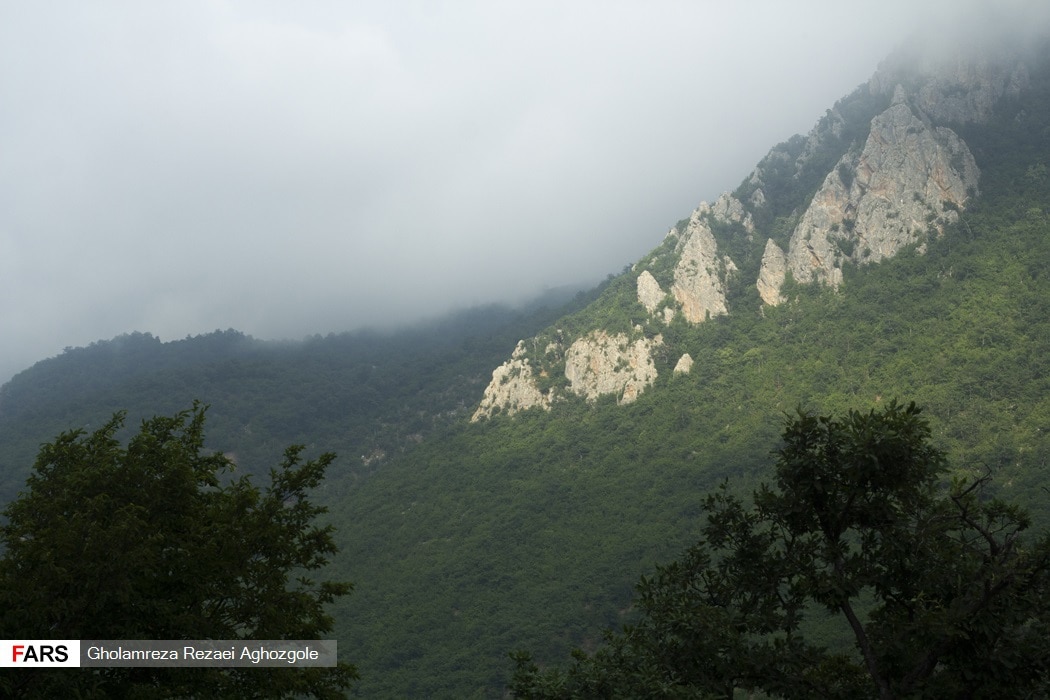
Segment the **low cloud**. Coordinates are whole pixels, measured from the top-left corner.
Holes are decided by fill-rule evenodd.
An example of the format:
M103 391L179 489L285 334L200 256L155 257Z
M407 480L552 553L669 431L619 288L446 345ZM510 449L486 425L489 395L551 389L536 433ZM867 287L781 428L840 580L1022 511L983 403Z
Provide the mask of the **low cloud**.
M860 11L847 3L393 3L229 2L7 4L0 12L0 352L0 380L61 349L136 330L171 339L230 326L262 338L295 337L420 318L459 305L522 298L550 286L597 280L642 256L701 201L735 187L772 144L809 129L832 103L865 80L912 28L902 17L928 21L949 4L918 11L903 0Z

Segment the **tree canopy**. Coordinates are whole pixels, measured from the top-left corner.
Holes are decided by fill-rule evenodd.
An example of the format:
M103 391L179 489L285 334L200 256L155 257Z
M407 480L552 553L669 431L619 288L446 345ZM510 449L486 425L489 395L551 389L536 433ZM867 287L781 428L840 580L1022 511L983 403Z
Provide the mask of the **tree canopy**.
M59 639L319 639L333 627L324 606L350 591L350 583L311 579L336 551L331 528L314 522L323 510L308 499L335 456L329 453L304 462L301 445L288 448L279 467L270 470L270 483L261 490L246 476L232 478L233 462L223 454L204 450L205 408L196 403L192 410L145 421L124 447L117 437L125 418L119 413L95 432L71 431L42 446L25 491L3 511L7 521L0 528L0 637ZM70 669L15 673L0 678L0 692L9 697L339 697L357 675L353 667L343 662L336 668L291 669L145 668Z
M517 667L511 690L523 698L632 697L734 697L735 690L760 691L775 697L1029 697L1050 691L1050 536L1023 537L1029 521L1025 512L990 495L989 475L950 477L944 455L929 444L930 432L917 406L892 403L880 411L852 412L840 419L801 412L787 424L775 466L775 485L760 485L750 506L724 489L707 497L703 538L677 561L662 567L637 585L640 621L606 637L606 644L591 656L578 650L569 669L543 671L524 653L515 654ZM832 650L806 639L815 619L839 620L854 644Z

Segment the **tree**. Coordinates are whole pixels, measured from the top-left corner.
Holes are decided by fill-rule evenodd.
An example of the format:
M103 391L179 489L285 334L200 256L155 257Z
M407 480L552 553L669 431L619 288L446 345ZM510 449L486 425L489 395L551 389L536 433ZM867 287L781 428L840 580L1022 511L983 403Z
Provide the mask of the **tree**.
M121 413L95 432L71 431L42 446L24 492L5 509L6 524L0 525L0 637L31 639L318 639L333 628L324 606L350 591L350 583L312 580L310 573L322 568L336 551L331 528L314 522L325 509L311 504L307 493L321 482L334 454L303 462L301 446L289 447L265 490L254 486L247 475L232 479L230 458L203 448L205 408L196 403L191 411L145 421L124 448L116 436L125 421ZM345 662L333 669L104 668L16 673L0 678L0 694L10 697L340 697L357 673Z
M578 650L568 671L542 671L527 654L518 652L512 689L520 698L585 697L734 697L734 690L761 691L775 697L984 698L1045 696L1050 687L1050 535L1026 538L1027 514L989 495L989 477L948 479L945 456L929 444L930 432L917 406L893 403L880 412L850 412L843 420L801 413L787 424L776 463L776 486L760 486L749 508L725 488L707 498L703 539L682 557L638 584L640 622L606 636L606 645L590 656ZM806 641L804 631L838 621L856 648L831 651Z

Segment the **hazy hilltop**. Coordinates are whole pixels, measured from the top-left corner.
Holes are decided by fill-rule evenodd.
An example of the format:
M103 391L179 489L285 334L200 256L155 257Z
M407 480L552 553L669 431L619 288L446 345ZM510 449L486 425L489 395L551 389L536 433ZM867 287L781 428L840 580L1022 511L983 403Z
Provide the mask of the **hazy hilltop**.
M67 429L89 429L102 424L117 410L128 410L131 428L142 418L183 410L197 398L209 404L209 438L216 448L228 453L248 472L264 470L292 443L306 444L318 451L332 450L343 456L343 469L356 476L372 472L387 460L469 413L487 379L489 367L508 351L523 328L540 329L564 311L586 303L590 296L568 288L552 291L520 309L497 305L473 308L395 330L362 330L283 342L258 340L232 329L166 342L149 333L130 333L40 361L0 387L0 500L10 500L27 476L39 444Z
M1000 493L1031 508L1038 523L1050 523L1045 497L1050 443L1050 43L1036 31L1002 43L992 31L982 35L937 33L936 47L917 41L887 59L867 82L829 108L811 131L774 146L734 190L698 207L666 232L648 255L568 306L525 313L489 309L396 337L338 336L275 348L230 331L170 345L139 335L67 353L24 372L0 391L0 466L7 495L24 478L34 445L62 429L84 425L115 409L167 413L197 398L213 404L209 442L252 470L265 469L288 441L341 453L317 499L328 505L341 549L334 574L355 581L355 591L336 611L341 653L358 665L365 697L500 697L510 676L509 651L529 647L543 663L563 661L571 647L596 648L603 628L632 621L632 586L657 563L676 555L695 539L703 496L724 481L741 493L766 476L785 413L799 406L828 413L879 406L896 397L923 405L937 441L959 474L994 472ZM827 645L845 644L838 629L817 630Z

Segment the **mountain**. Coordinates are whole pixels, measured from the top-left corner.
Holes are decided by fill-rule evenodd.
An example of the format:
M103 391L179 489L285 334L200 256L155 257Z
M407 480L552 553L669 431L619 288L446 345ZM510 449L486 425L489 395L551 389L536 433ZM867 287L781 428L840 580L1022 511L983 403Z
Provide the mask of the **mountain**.
M592 295L571 289L553 290L518 309L495 305L455 312L425 323L388 331L367 330L307 338L301 341L261 341L232 329L166 342L148 333L130 333L81 348L67 348L61 355L38 362L0 387L0 503L13 498L29 473L38 445L64 431L101 425L119 410L127 410L132 428L141 419L186 409L198 398L209 404L209 442L232 456L247 473L264 471L278 461L286 445L298 443L343 455L342 468L356 477L378 469L386 460L414 446L442 426L469 413L492 364L512 346L522 329L538 330L568 310L588 303Z
M990 123L1000 105L1017 104L1031 89L1030 47L1008 47L978 47L978 57L947 56L922 66L921 73L908 68L922 59L895 55L864 85L835 105L806 138L798 137L774 148L736 190L700 207L668 232L662 245L632 268L638 299L623 301L621 323L579 328L567 335L558 331L519 344L512 356L496 373L473 419L540 406L549 408L565 391L590 398L613 393L621 403L631 402L657 378L653 352L664 344L662 330L681 318L690 326L730 313L731 306L746 314L758 305L777 306L789 301L785 290L797 284L818 284L835 290L842 285L846 268L875 264L910 248L923 252L930 241L940 238L979 195L980 172L971 149L957 131ZM568 385L555 387L542 379L565 375ZM683 354L683 370L694 359Z
M993 472L1002 495L1029 508L1038 524L1050 523L1047 502L1050 413L1050 44L1045 38L1012 39L963 34L931 54L923 38L888 57L869 81L834 105L809 133L774 146L735 190L699 207L667 232L649 255L562 310L496 316L465 328L446 322L414 337L347 334L279 348L230 332L165 344L147 335L117 339L42 362L0 389L0 466L8 492L24 476L34 443L120 407L164 413L198 398L213 404L209 444L234 453L248 471L265 469L287 441L342 455L316 499L329 507L341 550L332 575L354 581L355 592L335 610L341 654L359 666L364 697L500 697L510 676L510 651L528 648L541 663L563 663L572 647L596 648L603 629L632 621L632 585L658 563L676 556L696 538L703 496L723 483L743 494L767 475L784 417L798 406L828 414L878 406L896 397L923 405L938 444L959 474ZM816 630L829 645L845 643L831 630Z
M543 663L565 662L572 646L594 649L602 628L631 621L631 586L657 562L676 556L695 538L702 495L725 481L743 493L766 475L785 415L799 406L828 413L878 406L896 397L919 402L959 475L993 470L1004 496L1028 506L1040 524L1050 522L1043 491L1050 448L1048 285L1050 188L1050 60L1046 43L967 45L968 54L919 60L911 47L885 61L870 81L834 105L810 133L777 145L736 188L677 223L650 254L610 281L594 303L521 340L494 373L471 420L338 497L344 520L355 524L343 534L345 573L361 583L339 619L353 659L363 659L363 693L378 696L493 697L507 677L506 651L526 647ZM845 643L829 630L827 643Z

